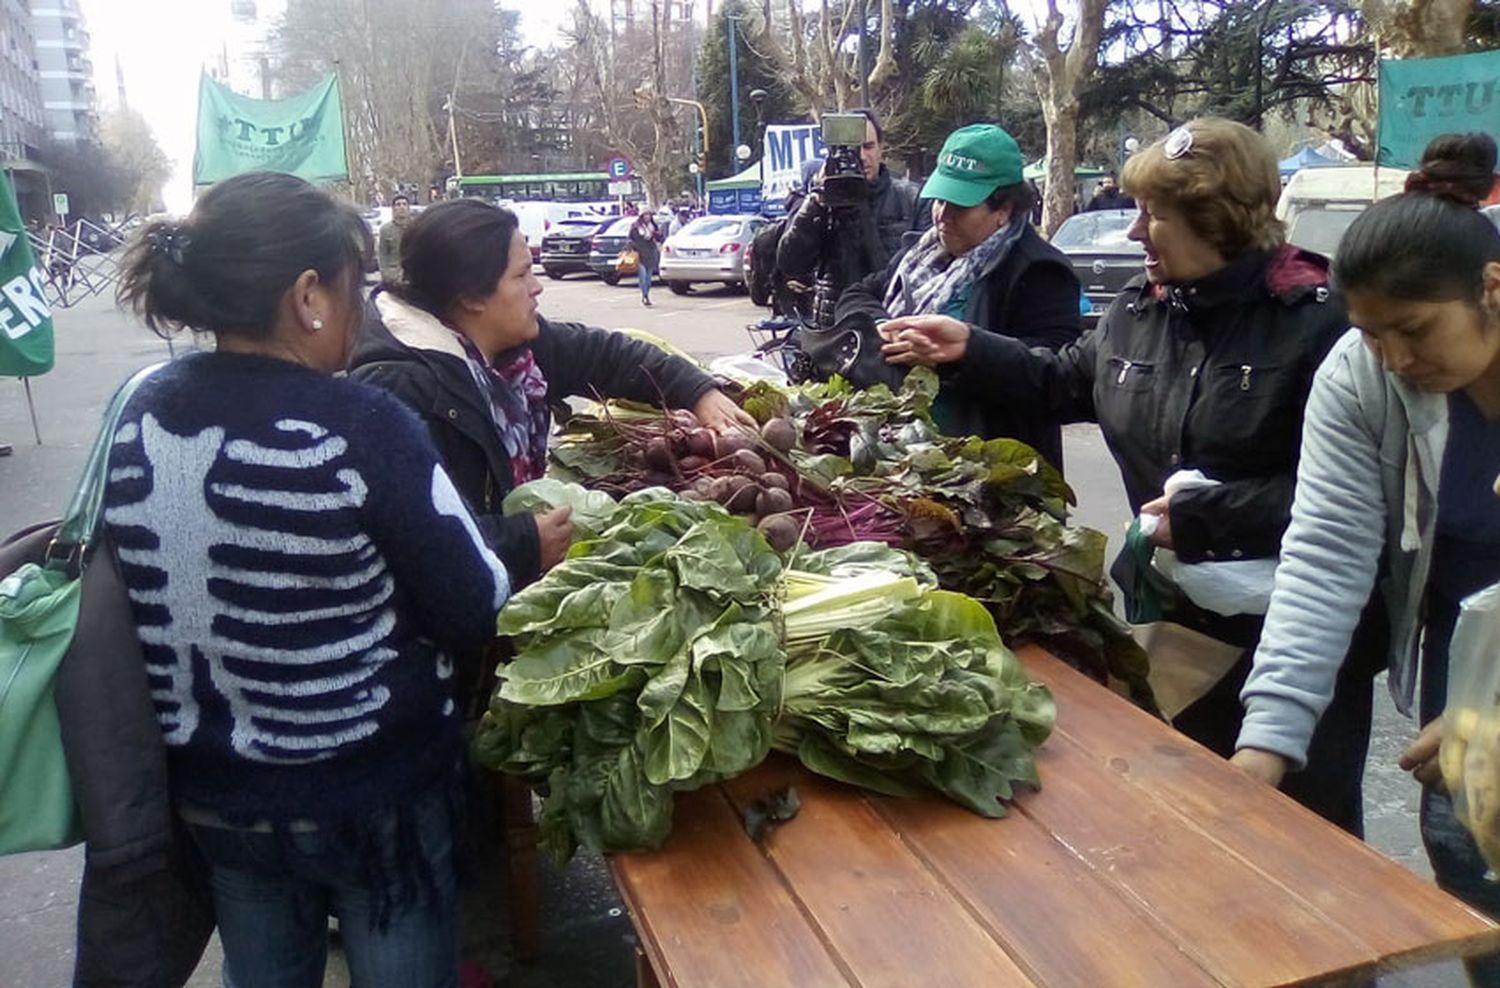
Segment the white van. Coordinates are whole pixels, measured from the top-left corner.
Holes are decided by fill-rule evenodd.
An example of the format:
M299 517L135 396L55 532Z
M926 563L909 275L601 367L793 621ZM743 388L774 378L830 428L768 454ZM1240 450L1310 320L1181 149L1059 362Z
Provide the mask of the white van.
M1276 209L1276 216L1286 223L1289 243L1332 258L1344 233L1360 213L1373 202L1403 192L1408 171L1387 167L1377 168L1368 162L1336 166L1305 168L1293 174L1284 187Z
M542 239L554 223L570 218L596 216L603 217L618 214L618 203L612 201L594 202L565 202L526 200L502 200L496 204L513 212L518 218L519 226L531 251L534 263L540 260Z

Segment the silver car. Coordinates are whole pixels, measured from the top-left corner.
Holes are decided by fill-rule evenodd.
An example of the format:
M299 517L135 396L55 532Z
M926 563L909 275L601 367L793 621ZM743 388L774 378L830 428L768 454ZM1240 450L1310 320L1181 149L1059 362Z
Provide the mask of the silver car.
M675 294L687 294L694 282L714 282L740 286L745 283L744 262L746 251L756 231L767 222L763 217L752 215L712 215L697 218L666 240L661 256L660 275Z

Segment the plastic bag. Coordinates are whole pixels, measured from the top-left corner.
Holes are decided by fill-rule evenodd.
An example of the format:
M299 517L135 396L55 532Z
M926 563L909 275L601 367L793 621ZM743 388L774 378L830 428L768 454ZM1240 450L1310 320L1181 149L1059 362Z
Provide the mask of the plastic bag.
M1183 594L1200 608L1227 616L1242 614L1265 614L1268 608L1277 562L1275 558L1184 563L1171 550L1157 549L1152 560L1153 568L1180 589ZM1207 478L1200 470L1178 472L1169 477L1163 491L1169 497L1179 492L1218 485L1219 481ZM1142 534L1149 538L1158 523L1157 516L1142 516L1139 520Z
M1492 869L1500 870L1500 583L1469 596L1463 601L1449 650L1449 681L1438 762L1458 818L1473 835L1480 851Z

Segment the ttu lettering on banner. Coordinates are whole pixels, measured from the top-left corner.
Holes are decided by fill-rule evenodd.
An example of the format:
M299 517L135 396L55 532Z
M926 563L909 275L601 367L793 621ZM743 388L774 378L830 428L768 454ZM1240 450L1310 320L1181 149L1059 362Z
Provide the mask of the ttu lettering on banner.
M203 74L200 79L199 109L193 181L196 186L206 186L241 173L264 170L288 173L316 183L348 180L340 95L336 77L330 73L311 89L286 99L270 101L253 99L239 95Z
M1500 141L1500 50L1428 59L1383 60L1379 63L1378 164L1413 170L1419 163L1423 150L1433 137L1448 133L1484 132Z
M51 312L44 293L46 277L38 268L21 219L14 190L7 175L0 173L0 376L28 377L41 375L52 369L54 361L54 333Z

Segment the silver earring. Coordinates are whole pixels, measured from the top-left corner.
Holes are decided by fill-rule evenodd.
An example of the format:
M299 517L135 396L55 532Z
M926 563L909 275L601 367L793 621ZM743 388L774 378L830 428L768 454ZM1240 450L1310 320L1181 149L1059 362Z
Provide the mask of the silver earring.
M320 331L323 327L323 321L319 318L314 318L311 324L313 331Z

